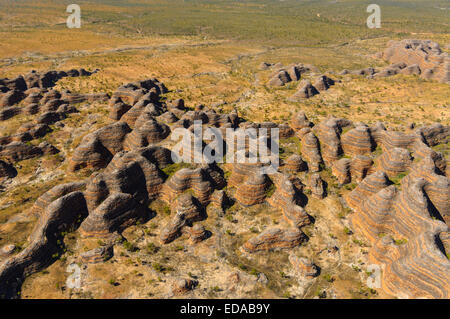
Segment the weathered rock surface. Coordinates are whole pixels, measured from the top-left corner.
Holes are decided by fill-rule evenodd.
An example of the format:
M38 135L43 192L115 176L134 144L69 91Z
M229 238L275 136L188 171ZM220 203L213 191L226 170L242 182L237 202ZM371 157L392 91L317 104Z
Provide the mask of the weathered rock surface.
M366 126L360 125L349 131L343 134L341 138L342 146L344 153L351 156L356 155L363 155L369 153L374 150L375 144L370 132L370 129Z
M287 230L276 228L272 228L264 231L258 235L252 238L243 245L243 249L248 253L252 253L260 251L267 251L279 249L283 249L292 248L298 246L306 240L306 235L300 230L296 228L288 229Z
M302 277L315 277L319 274L320 270L319 269L313 262L308 259L303 257L299 257L292 254L289 255L289 260L293 267L294 267L294 271Z
M281 174L275 181L276 190L271 197L266 200L272 206L281 210L286 221L292 225L292 226L300 228L306 225L310 224L311 221L308 214L306 212L300 205L304 204L301 200L301 190L297 189L294 185L286 176Z
M322 157L320 151L320 144L318 139L312 132L308 132L310 133L305 134L301 140L301 152L303 156L307 162L309 171L313 172L317 172L320 170L320 166L323 162Z
M296 93L290 97L290 100L293 101L299 101L303 99L307 99L319 94L319 91L309 82L306 83L302 85Z
M326 187L324 182L318 173L314 173L308 176L308 186L311 191L313 196L320 199L324 198L327 194L326 191Z
M284 161L284 168L289 171L295 172L299 172L306 171L308 167L307 168L307 163L304 161L300 155L295 154L290 156Z
M183 228L186 226L192 227L193 222L202 220L204 217L204 213L202 209L201 205L196 198L189 194L185 193L178 197L175 203L176 210L176 214L172 220L162 229L160 235L160 239L162 243L166 244L171 242L177 238L182 235ZM194 230L194 241L204 237L204 231L203 234L199 234L202 229L196 229L196 231ZM195 238L198 234L200 238Z
M4 161L0 160L0 178L12 178L16 176L17 175L17 171L14 167L13 165Z
M407 40L395 41L389 41L388 46L382 54L382 58L392 63L404 63L409 66L416 65L420 68L422 77L439 81L443 83L450 83L450 70L449 68L450 58L447 53L442 51L438 43L428 40L419 40L405 39Z

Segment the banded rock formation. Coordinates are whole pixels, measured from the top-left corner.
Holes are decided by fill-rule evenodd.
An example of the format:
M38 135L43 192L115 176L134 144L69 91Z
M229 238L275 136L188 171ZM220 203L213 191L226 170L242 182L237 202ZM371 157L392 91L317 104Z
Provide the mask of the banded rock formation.
M434 79L440 82L450 84L450 58L447 53L442 51L438 43L428 40L417 40L405 39L407 40L395 41L389 41L388 46L382 54L382 58L392 63L404 63L408 66L413 65L417 65L421 72L421 77L428 79Z
M282 249L293 248L299 245L306 240L306 235L302 231L297 228L287 229L271 228L264 231L263 232L247 241L243 246L244 251L251 253L262 251L269 251L278 249Z

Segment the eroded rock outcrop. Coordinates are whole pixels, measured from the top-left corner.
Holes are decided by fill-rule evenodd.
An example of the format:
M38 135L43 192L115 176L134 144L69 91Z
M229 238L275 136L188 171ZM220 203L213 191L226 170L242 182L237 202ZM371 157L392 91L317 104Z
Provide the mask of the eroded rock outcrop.
M327 194L326 189L325 183L317 172L309 175L308 180L308 187L311 191L313 196L319 199L325 198Z
M118 123L111 124L85 136L78 147L75 149L69 164L69 168L73 171L86 167L96 169L105 167L110 161L115 154L123 150L123 143L126 136L131 130L127 124L123 122L116 122Z
M289 255L289 260L293 267L295 272L302 277L311 277L309 278L315 277L320 273L320 269L310 260L306 258L302 257L299 257L292 254Z
M249 253L254 253L260 251L268 251L272 250L281 249L293 248L299 245L306 240L306 235L302 231L297 228L287 229L271 228L264 231L263 232L247 241L243 246L244 250Z
M308 169L307 164L302 158L300 155L294 154L290 156L284 161L284 169L285 169L292 172L300 172L305 171Z
M388 46L382 54L382 58L392 63L404 63L409 66L412 65L416 65L420 68L422 77L429 79L434 79L443 83L450 83L450 71L449 67L450 63L450 58L447 53L443 52L438 43L428 40L419 40L405 39L407 40L395 41L389 41Z
M308 81L305 81L307 82L302 84L302 85L296 93L289 98L292 101L299 101L303 99L307 99L312 97L318 94L320 94L318 90Z
M88 214L85 200L82 192L72 192L52 202L45 210L39 219L30 237L28 246L19 253L6 260L0 264L0 295L4 298L12 298L17 297L17 294L25 277L42 269L52 263L63 247L58 243L62 233L76 227L80 220Z
M292 226L300 228L306 225L310 224L311 221L308 214L306 212L300 205L304 205L301 199L302 197L301 190L295 187L294 185L285 175L281 174L281 176L278 176L275 180L275 185L276 189L272 196L267 198L267 202L272 206L281 210L286 221L292 225Z
M0 160L0 178L12 178L16 176L17 175L17 171L14 167L13 165L4 161Z
M200 204L197 199L190 194L186 193L179 196L175 202L175 206L176 214L170 222L161 230L160 239L162 243L166 244L171 242L177 238L182 235L183 228L186 226L191 227L193 222L202 220L204 217L204 213ZM194 240L204 237L198 232L202 230L197 228L198 229L194 229ZM197 235L200 235L200 237L196 239Z
M346 155L354 156L355 155L363 155L369 153L374 150L375 144L370 132L370 129L366 126L361 125L352 129L345 133L341 137L342 147Z
M307 162L309 171L313 172L317 172L320 170L320 166L323 162L320 150L320 144L318 139L312 132L308 132L310 133L305 134L301 140L301 152L303 156Z

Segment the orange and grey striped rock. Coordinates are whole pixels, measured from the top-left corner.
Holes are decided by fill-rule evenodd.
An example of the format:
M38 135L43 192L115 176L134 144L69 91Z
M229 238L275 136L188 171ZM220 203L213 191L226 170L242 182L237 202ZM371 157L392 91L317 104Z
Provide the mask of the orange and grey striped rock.
M33 92L29 94L28 94L26 98L23 101L23 103L28 105L29 104L34 104L34 103L38 104L42 98L42 93L40 92Z
M131 131L127 124L123 122L118 122L111 124L85 136L78 147L74 151L69 163L69 168L73 171L87 167L97 169L105 167L116 153L123 150L123 142L127 134Z
M87 205L89 211L93 211L97 207L109 196L110 192L108 188L106 176L101 173L91 177L87 183L85 192L84 192Z
M39 197L35 202L31 210L32 213L38 216L40 216L45 210L54 200L73 192L78 191L83 191L86 186L86 182L73 182L71 183L61 184L54 187L49 190Z
M324 182L318 173L314 173L309 175L307 185L308 187L311 191L313 196L320 199L324 198L327 195L325 183Z
M104 262L108 260L113 257L114 254L113 245L106 245L108 246L98 247L96 248L83 253L80 256L82 262L84 263L91 264L95 264Z
M302 140L303 137L307 134L313 131L312 130L312 129L308 127L307 128L303 128L297 131L296 132L295 136L299 139Z
M444 248L446 255L449 254L450 254L450 231L444 231L446 232L441 232L439 235L439 240L441 241L442 245Z
M298 172L307 171L308 167L306 162L304 161L303 160L301 156L296 154L294 154L290 156L284 161L284 165L283 168L289 171L294 172Z
M8 144L0 146L0 156L4 159L8 160L10 162L16 162L31 158L38 157L44 154L43 150L37 146L31 145L21 142L12 142Z
M25 107L24 108L24 113L30 115L34 115L40 112L40 108L39 104L35 103L31 103L33 104L30 104Z
M281 70L271 78L268 83L269 86L274 86L276 87L283 86L287 83L292 81L292 80L289 74L286 70Z
M385 149L386 148L396 148L394 147L402 148L406 148L410 147L413 143L415 143L419 136L418 135L414 133L412 134L408 134L403 132L391 131L385 131L382 138L382 142L381 142Z
M319 94L319 91L308 81L295 93L289 98L289 100L294 101L299 101L303 99L307 99Z
M356 208L357 213L351 216L351 222L353 229L357 229L358 232L362 234L371 242L375 242L388 231L388 226L392 221L392 207L393 203L396 199L398 192L394 185L390 185L380 190L374 194L362 199Z
M148 209L137 201L133 195L124 193L114 192L109 196L94 210L90 212L88 217L81 223L80 231L83 236L107 237L112 233L116 231L120 231L133 224L137 221L145 218L148 214Z
M161 141L165 139L170 133L170 128L165 124L157 122L153 117L146 113L147 114L143 114L136 120L135 127L132 132L127 135L124 142L124 148L127 150L131 150L147 146L151 144L156 144Z
M42 114L37 118L36 122L40 124L52 124L60 121L65 119L67 114L53 111L49 111Z
M142 203L155 199L159 194L164 182L163 173L158 169L165 167L170 159L170 151L164 148L152 146L131 152L120 152L116 154L103 172L92 177L87 184L85 194L88 207L90 211L94 209L98 206L113 192L123 192L132 194Z
M350 169L352 181L356 181L359 182L363 180L367 175L371 173L373 164L373 160L370 157L362 155L358 155L354 157L353 157L351 161Z
M293 248L299 245L306 240L306 236L302 231L297 228L283 229L275 228L271 228L264 231L263 232L247 241L243 246L243 248L246 252L251 253L262 251L269 251L281 249L288 249Z
M20 75L15 78L11 79L5 78L0 79L0 86L3 86L9 89L10 90L24 91L27 89L27 85L22 75Z
M119 192L121 191L133 194L143 202L145 202L150 199L154 199L158 196L164 181L163 175L156 165L141 155L133 153L122 153L116 154L104 172L104 175L107 176L106 183L110 191L117 187ZM123 179L121 170L125 169L130 171L126 173L134 173L134 176L130 176L122 182L118 184L111 178L117 175L119 182Z
M109 117L114 120L120 120L124 114L128 112L131 108L131 105L125 103L118 98L119 100L110 107Z
M313 123L309 121L305 113L306 112L301 111L297 113L296 113L291 120L290 125L293 129L297 131L302 129L305 128L309 128L313 126Z
M26 277L45 268L55 261L54 255L62 249L57 245L61 238L61 233L68 231L77 224L79 220L87 215L87 210L84 198L82 192L72 192L52 202L45 210L38 220L30 236L28 245L25 249L9 258L0 264L0 295L6 298L11 298L16 297L23 281Z
M417 178L423 178L426 182L423 188L425 193L439 216L434 216L442 219L450 226L450 179L443 175L436 174L436 165L432 157L428 156L418 162L413 164L408 175L402 180L402 184L408 185Z
M7 244L0 248L0 262L6 257L8 257L14 254L15 253L17 248L16 245L12 244Z
M25 98L25 94L21 91L16 90L12 90L5 93L1 94L0 95L0 108L9 107L13 106L21 101Z
M175 113L176 114L180 112L178 111L184 111L186 110L185 103L183 99L176 99L174 100L170 100L166 102L168 110L169 110Z
M215 207L219 209L222 214L229 203L230 201L225 191L223 190L215 190L211 196L211 206Z
M299 191L289 179L284 175L280 174L281 176L274 181L276 188L275 192L273 193L271 197L267 198L267 202L272 206L281 210L285 219L293 226L299 228L311 223L309 216L304 209L300 206Z
M14 167L13 165L4 161L0 160L0 178L12 178L16 176L17 175L17 171Z
M370 153L375 147L375 144L370 132L370 129L366 126L360 125L349 131L345 133L341 136L341 141L343 150L346 155L354 156L355 155L362 155Z
M342 185L350 183L352 178L350 169L351 165L351 160L347 158L343 158L333 162L331 169L332 167L332 174L337 178L338 182Z
M61 99L57 98L56 98L48 100L45 104L40 104L42 105L40 109L41 112L53 112L57 110L60 105L64 103Z
M345 198L348 205L353 209L357 209L361 204L367 197L372 195L391 184L385 172L381 171L377 171L372 174L367 176L354 190Z
M289 125L285 124L281 124L277 127L279 130L279 138L288 138L294 136L295 132L294 131Z
M340 158L343 152L340 137L341 128L339 120L335 118L331 118L321 123L315 127L315 131L320 141L320 147L323 160L327 166L332 166L332 163Z
M120 152L115 155L110 163L103 173L107 176L110 175L114 175L114 171L122 168L128 165L132 165L137 164L139 174L142 174L145 184L142 184L143 188L146 189L147 195L149 199L155 199L159 194L161 190L164 179L163 173L160 171L158 163L150 160L144 156L143 152ZM163 167L161 164L161 168ZM108 178L107 183L108 185Z
M421 70L420 66L417 64L411 64L400 71L401 74L412 75L420 75L422 71Z
M68 114L72 113L76 113L79 111L72 105L67 104L63 104L61 105L60 105L56 111L56 112L61 113Z
M237 201L244 206L250 206L262 203L265 199L266 195L266 191L270 185L270 181L266 175L258 173L254 173L249 176L243 183L237 186L236 192L235 196Z
M119 98L124 102L127 104L133 105L137 103L137 102L146 92L146 90L135 85L131 83L121 86L113 93L112 98Z
M412 158L410 153L407 149L395 147L396 148L389 148L384 151L379 158L379 165L382 170L386 172L389 177L394 177L400 173L408 171L412 163Z
M218 189L223 187L224 183L223 177L218 176L214 174L212 169L203 167L194 169L184 168L179 170L171 177L167 181L164 185L161 191L161 199L169 203L170 203L179 195L189 189L192 189L195 195L202 205L206 205L210 202L214 189Z
M372 137L374 141L377 145L381 145L382 144L385 137L384 135L386 130L386 128L382 122L377 122L376 124L370 127L370 132Z
M412 144L411 148L413 152L413 156L415 161L422 159L430 158L434 162L435 168L439 174L444 175L447 167L447 163L445 158L443 154L435 151L423 142L418 140L413 144Z
M402 62L408 65L417 65L422 70L421 77L432 79L445 83L450 83L450 75L448 67L448 54L442 51L438 43L428 40L416 40L406 39L399 41L389 41L388 46L382 54L382 58L392 63L397 63Z
M228 180L228 185L232 187L236 187L243 183L248 177L259 172L261 167L261 163L243 163L235 162L232 166L232 172L230 177Z
M286 71L287 71L292 81L296 81L300 80L302 72L303 73L304 73L304 69L303 71L298 65L292 65L288 67Z
M321 75L316 81L314 84L314 86L317 90L322 91L327 90L336 83L335 82L335 81L328 77L324 75Z
M58 100L61 98L61 94L59 91L52 89L42 95L42 99L40 100L40 104L43 105L47 104L49 101L54 100Z
M422 127L417 130L417 133L421 135L429 146L434 146L440 144L444 144L450 141L450 126L448 125L445 126L439 123L435 123L433 124L428 126Z
M401 191L398 199L394 202L392 214L393 220L388 226L393 238L405 239L406 243L398 245L385 252L383 259L385 266L382 279L382 289L391 294L403 298L448 298L450 291L448 284L450 277L450 262L444 254L436 244L436 237L441 233L449 229L443 222L431 219L430 214L430 208L426 196L423 191L424 179L417 179ZM374 260L378 255L373 255Z
M70 93L66 93L62 95L61 100L62 98L63 103L72 104L82 103L85 102L92 103L96 102L101 103L107 103L110 98L108 94L106 93L81 94Z
M164 122L170 124L177 122L179 120L178 118L173 112L167 111L158 117L159 120Z
M289 255L289 260L291 264L294 268L294 272L302 277L317 277L320 272L319 268L310 260L306 258L302 257L299 257L292 254Z
M398 68L394 68L389 66L383 69L378 72L376 72L373 76L373 78L387 77L392 76L397 74L402 70Z
M315 135L311 131L310 133L305 134L301 140L301 153L303 157L307 162L309 171L314 172L318 172L320 169L320 164L322 164L322 157L320 151L320 146L319 141Z
M191 226L193 222L202 220L204 218L204 214L201 209L200 204L191 194L185 193L178 197L174 204L175 206L176 214L171 220L161 231L160 235L160 239L162 243L166 244L171 242L177 238L182 235L183 229L186 226Z
M204 240L208 237L208 232L203 225L199 224L195 224L193 227L189 227L185 228L185 229L189 236L192 243L198 243Z
M431 184L436 184L436 179L424 180L421 176L430 176L431 166L422 170L418 167L413 167L410 174L402 180L402 191L398 192L394 185L387 186L386 176L383 172L378 172L369 176L346 198L347 202L356 212L351 218L352 227L366 237L373 246L369 251L369 262L384 266L382 281L382 289L392 295L402 298L448 298L450 288L446 284L449 279L450 263L435 239L440 234L449 228L443 222L432 219L434 209L426 190ZM391 238L402 241L396 245ZM427 165L433 165L431 157Z
M23 109L18 107L6 107L0 110L0 121L4 121L9 119L21 113L22 113Z
M167 93L167 88L160 82L156 79L153 78L148 80L131 83L126 84L119 87L113 94L112 98L120 98L124 102L128 104L133 105L138 102L141 97L149 93L150 100L154 100L158 99L159 95L163 93Z

